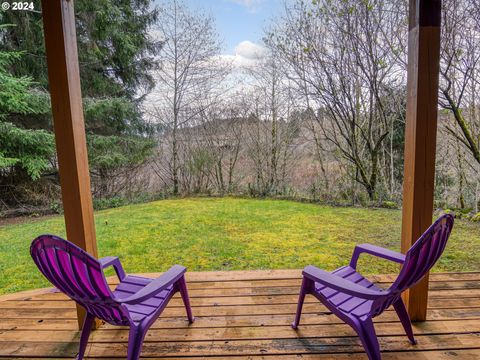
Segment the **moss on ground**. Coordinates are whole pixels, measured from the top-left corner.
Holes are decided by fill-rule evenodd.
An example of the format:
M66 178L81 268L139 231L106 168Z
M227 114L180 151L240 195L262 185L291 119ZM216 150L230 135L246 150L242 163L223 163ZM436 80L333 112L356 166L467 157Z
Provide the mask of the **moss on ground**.
M175 263L184 264L190 271L260 269L277 269L300 268L310 263L329 270L347 263L356 243L367 242L399 250L401 210L329 207L281 200L265 200L222 198L196 198L190 199L167 200L100 211L95 213L97 236L100 256L115 255L120 257L127 272L157 272L166 270ZM0 294L41 287L48 286L29 257L29 246L32 239L40 234L49 233L65 236L63 218L59 216L40 220L28 220L22 223L0 226ZM445 254L433 271L469 271L480 270L480 224L458 219ZM398 266L384 261L363 257L360 262L360 267L365 274L397 272Z

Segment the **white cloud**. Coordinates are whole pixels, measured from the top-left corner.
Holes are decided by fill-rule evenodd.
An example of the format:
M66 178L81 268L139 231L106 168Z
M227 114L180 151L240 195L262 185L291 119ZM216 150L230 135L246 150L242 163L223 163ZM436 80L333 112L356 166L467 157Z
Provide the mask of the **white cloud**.
M243 6L247 9L247 11L254 13L256 12L264 1L265 0L227 0L229 1L236 4Z
M213 61L218 61L230 67L232 71L224 81L224 85L229 89L225 94L226 96L230 96L235 93L249 92L252 88L255 82L254 78L251 74L249 70L252 70L261 65L267 55L267 49L261 45L246 40L239 43L235 48L235 55L227 54L220 55Z
M251 60L259 60L265 57L266 50L263 46L254 43L250 41L246 40L239 43L235 48L235 56L240 57Z
M232 66L234 71L242 71L249 68L252 68L259 65L260 62L265 58L267 50L263 46L254 43L250 41L246 40L239 43L235 48L235 55L225 54L218 56L216 60Z

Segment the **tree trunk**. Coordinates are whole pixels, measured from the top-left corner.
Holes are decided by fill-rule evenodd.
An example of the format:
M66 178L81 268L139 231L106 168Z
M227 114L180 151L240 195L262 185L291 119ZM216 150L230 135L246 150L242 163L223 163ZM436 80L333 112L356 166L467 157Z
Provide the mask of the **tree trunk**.
M178 156L177 131L175 123L174 126L172 134L173 137L172 142L172 169L173 191L173 195L177 196L179 192L178 166Z

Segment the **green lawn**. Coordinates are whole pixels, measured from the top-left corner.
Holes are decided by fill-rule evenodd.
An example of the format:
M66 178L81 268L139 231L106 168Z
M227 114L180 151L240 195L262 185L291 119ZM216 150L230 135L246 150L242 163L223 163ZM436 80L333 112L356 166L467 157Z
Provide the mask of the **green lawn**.
M307 264L313 264L326 269L333 269L347 262L356 243L368 242L399 250L401 212L397 210L342 208L275 200L223 199L198 198L194 199L166 200L96 212L96 229L100 256L115 255L120 257L127 272L162 272L175 263L183 264L190 270L224 270L301 268ZM56 217L0 227L0 294L47 286L29 256L29 246L32 239L40 234L49 233L65 236L63 217ZM446 251L434 271L465 271L480 270L480 225L458 220ZM384 261L366 261L364 257L359 266L366 273L381 273L396 272L397 266Z

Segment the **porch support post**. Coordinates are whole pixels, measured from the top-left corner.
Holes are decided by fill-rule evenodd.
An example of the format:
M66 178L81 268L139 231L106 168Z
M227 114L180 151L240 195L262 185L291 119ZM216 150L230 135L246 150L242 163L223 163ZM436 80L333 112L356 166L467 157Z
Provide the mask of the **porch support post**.
M411 246L432 223L434 187L436 143L440 46L441 0L410 0L408 47L407 104L405 140L402 231L402 250L404 254ZM428 273L424 280L409 291L404 294L404 300L412 321L426 321L426 316L428 296Z
M87 152L80 81L73 0L42 0L42 9L51 101L61 186L66 230L68 240L74 243L97 258L97 251ZM81 328L85 314L83 308L77 306L78 321Z

